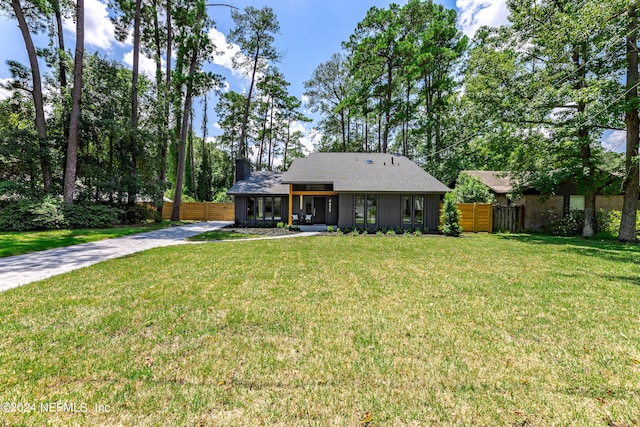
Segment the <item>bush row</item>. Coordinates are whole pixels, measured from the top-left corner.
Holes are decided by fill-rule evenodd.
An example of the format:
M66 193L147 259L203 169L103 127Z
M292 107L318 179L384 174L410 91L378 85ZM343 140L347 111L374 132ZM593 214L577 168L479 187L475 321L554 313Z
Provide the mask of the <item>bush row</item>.
M571 210L565 217L558 217L550 221L545 228L545 232L552 235L569 237L572 236L578 236L582 234L584 223L584 211ZM601 209L596 212L596 233L606 233L615 236L618 234L621 220L621 211L605 211ZM636 230L640 230L640 214L637 219Z
M157 213L142 206L113 206L98 204L83 204L65 205L59 197L49 195L39 198L23 198L0 202L0 231L20 231L86 228L106 228L122 224L136 224L150 218L154 218Z

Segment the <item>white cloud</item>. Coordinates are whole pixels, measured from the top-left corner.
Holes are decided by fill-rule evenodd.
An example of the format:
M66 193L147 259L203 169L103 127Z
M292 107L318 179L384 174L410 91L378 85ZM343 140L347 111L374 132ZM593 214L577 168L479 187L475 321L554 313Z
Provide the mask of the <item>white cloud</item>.
M243 79L247 79L249 74L249 70L238 70L233 67L233 57L237 55L242 55L239 45L231 44L226 40L226 36L215 28L212 28L209 32L209 38L216 47L216 53L213 59L214 64L221 66L231 71L235 76Z
M139 67L140 73L144 74L153 80L155 80L156 65L155 61L141 54L139 58ZM133 49L123 55L123 62L131 67L133 66ZM161 66L164 71L165 61L161 59Z
M236 77L248 83L250 80L252 70L251 66L241 69L233 68L233 57L240 57L240 63L253 64L241 51L238 45L228 42L225 35L220 32L216 28L212 28L209 32L209 38L216 47L216 52L213 59L213 63L229 70ZM261 58L259 65L259 69L263 71L256 74L256 80L261 79L269 64Z
M1 86L9 83L13 80L11 78L8 78L4 79L0 79L0 100L6 99L11 97L12 93L13 92L2 87Z
M507 23L508 11L506 4L506 0L456 0L456 5L459 11L458 18L458 25L463 32L469 37L473 37L478 29L482 26L488 26L497 27Z
M626 149L626 131L613 131L603 136L602 143L605 149L616 152L624 152Z
M99 48L109 50L114 43L118 43L115 37L115 28L109 17L106 4L99 0L85 0L85 44ZM73 19L64 19L64 27L69 31L75 35L76 30L76 26Z
M303 136L301 140L302 146L304 147L303 151L306 153L314 152L314 144L317 138L317 131L307 128L308 124L305 124L301 122L295 121L291 123L291 134L298 131L302 132Z

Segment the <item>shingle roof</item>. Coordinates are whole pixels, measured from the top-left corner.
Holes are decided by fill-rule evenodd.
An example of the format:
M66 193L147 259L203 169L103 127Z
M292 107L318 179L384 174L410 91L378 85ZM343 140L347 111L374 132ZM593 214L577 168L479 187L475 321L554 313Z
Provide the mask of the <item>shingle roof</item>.
M377 153L312 153L306 158L298 158L294 160L289 170L283 174L282 183L309 184L333 184L334 191L341 192L405 192L428 193L444 193L450 191L449 188L422 169L412 161L403 156Z
M477 178L492 191L497 194L506 194L513 191L512 176L508 172L500 171L462 171L461 174L466 174Z
M253 171L245 179L237 182L227 191L228 194L233 195L289 195L289 185L282 183L282 173L271 172L267 171Z

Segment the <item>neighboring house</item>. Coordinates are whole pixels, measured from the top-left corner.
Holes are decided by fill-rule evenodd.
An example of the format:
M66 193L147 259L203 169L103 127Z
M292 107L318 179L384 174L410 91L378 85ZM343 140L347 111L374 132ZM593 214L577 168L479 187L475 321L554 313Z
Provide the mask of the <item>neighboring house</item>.
M332 225L345 229L356 228L392 228L421 229L437 233L439 222L439 209L441 198L450 189L407 158L399 155L373 153L312 153L306 158L296 158L288 171L283 173L249 172L247 160L237 161L236 184L227 192L235 197L236 223L240 225L251 225L282 221L292 225L298 216L298 223Z
M488 187L496 199L495 204L503 206L524 206L523 229L527 231L541 231L546 223L555 218L565 215L571 210L583 211L585 207L585 196L578 194L576 184L569 182L562 182L552 195L544 194L532 187L525 187L518 198L511 200L507 197L515 187L514 179L508 172L500 171L462 171L461 174L466 174L475 177ZM596 194L596 209L601 209L605 211L621 210L623 202L623 195L614 195Z

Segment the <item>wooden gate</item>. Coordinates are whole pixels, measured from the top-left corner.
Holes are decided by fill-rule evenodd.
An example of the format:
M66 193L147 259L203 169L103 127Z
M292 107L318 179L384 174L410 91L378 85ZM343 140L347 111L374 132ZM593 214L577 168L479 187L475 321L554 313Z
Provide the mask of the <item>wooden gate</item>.
M500 206L496 205L493 209L493 229L497 231L521 232L524 230L525 206Z

